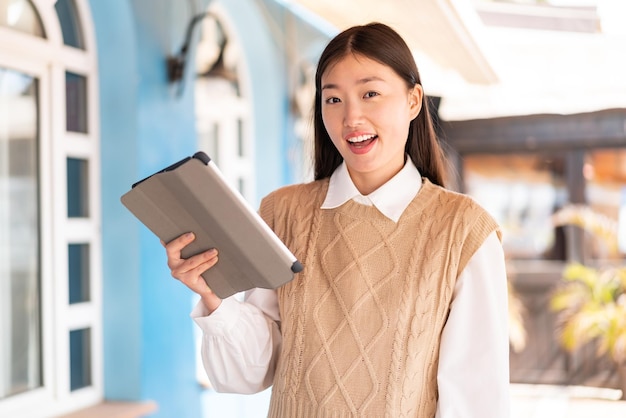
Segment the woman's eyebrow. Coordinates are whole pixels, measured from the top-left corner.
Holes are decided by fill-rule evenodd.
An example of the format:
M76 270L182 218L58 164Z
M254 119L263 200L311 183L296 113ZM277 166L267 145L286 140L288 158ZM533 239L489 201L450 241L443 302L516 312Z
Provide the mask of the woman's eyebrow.
M365 77L357 80L355 84L365 84L371 82L378 81L382 81L382 82L386 81L382 78L377 76L373 76L369 77ZM327 84L322 85L322 90L329 89L336 89L339 87L335 84L331 83L327 83Z
M370 76L372 77L367 77L357 80L357 84L365 84L369 82L378 81L386 81L382 78L377 76Z

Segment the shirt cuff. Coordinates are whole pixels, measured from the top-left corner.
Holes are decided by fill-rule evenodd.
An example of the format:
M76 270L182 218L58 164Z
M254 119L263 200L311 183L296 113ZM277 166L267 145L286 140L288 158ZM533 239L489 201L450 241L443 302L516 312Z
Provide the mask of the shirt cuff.
M218 308L210 314L202 302L198 302L190 314L190 316L206 335L218 336L227 334L235 325L239 317L241 310L241 303L232 296L223 300Z

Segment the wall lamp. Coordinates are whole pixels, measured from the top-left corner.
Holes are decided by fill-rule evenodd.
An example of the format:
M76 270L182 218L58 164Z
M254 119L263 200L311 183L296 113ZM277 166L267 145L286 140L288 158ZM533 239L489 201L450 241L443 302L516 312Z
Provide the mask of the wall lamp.
M206 12L194 16L188 25L184 43L177 54L172 56L167 56L167 77L170 84L178 82L178 94L181 95L184 88L185 74L185 69L187 64L192 38L194 28L199 22L208 17L214 19L218 36L215 40L218 53L214 60L208 63L208 68L197 74L198 77L217 78L225 79L231 83L236 87L238 78L236 70L226 65L225 55L229 39L224 30L218 18L212 12Z
M167 57L167 74L169 83L173 83L179 81L183 81L184 77L184 73L193 33L193 31L196 25L205 18L209 16L213 16L213 14L209 12L205 12L194 16L187 26L186 34L184 42L179 51L176 55Z

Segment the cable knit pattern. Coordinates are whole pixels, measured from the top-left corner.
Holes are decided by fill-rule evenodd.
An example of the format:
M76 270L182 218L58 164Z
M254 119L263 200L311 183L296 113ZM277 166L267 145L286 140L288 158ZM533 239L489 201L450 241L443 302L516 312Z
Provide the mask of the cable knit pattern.
M396 223L385 217L375 208L350 201L335 209L320 209L328 188L328 179L302 185L288 186L269 195L261 204L260 214L305 266L304 270L278 291L283 341L275 378L269 416L284 418L311 417L390 417L433 417L436 409L438 351L441 333L446 321L457 277L484 240L497 226L488 214L468 197L438 187L425 180L421 190Z

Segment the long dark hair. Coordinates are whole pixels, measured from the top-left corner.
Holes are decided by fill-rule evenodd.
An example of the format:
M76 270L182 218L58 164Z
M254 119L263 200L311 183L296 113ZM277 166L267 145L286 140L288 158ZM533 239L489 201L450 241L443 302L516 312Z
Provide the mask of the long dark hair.
M342 32L332 39L322 53L318 63L315 80L316 89L314 111L314 176L317 181L330 176L344 159L333 144L322 120L321 101L321 78L327 68L349 54L358 54L381 63L393 69L406 83L409 89L421 83L416 63L407 45L398 33L388 26L380 23L371 23L366 25L352 27ZM430 117L427 98L424 94L420 114L410 123L405 150L422 175L437 185L444 186L444 158Z

